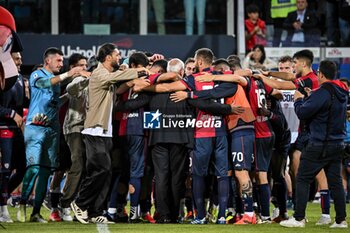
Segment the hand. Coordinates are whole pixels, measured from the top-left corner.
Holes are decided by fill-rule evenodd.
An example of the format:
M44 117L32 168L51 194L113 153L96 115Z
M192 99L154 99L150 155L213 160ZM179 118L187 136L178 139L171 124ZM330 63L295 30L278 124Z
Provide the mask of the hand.
M80 76L80 72L83 71L83 67L78 66L76 67L75 67L68 71L68 77L75 77Z
M123 71L129 68L128 64L122 64L119 66L119 70L122 71Z
M174 102L179 102L184 100L188 98L188 96L187 92L183 91L178 91L174 93L173 92L170 96L170 99Z
M148 79L141 78L139 79L135 79L131 82L133 82L133 88L132 88L134 92L138 92L142 91L142 89L150 85L150 80Z
M311 89L308 87L304 87L304 89L307 94L307 96L310 96L311 92L312 94L312 89Z
M304 96L301 92L300 93L297 89L294 94L294 101L300 98L304 98Z
M196 81L201 82L209 82L214 81L214 77L215 78L212 74L207 73L209 74L200 75L196 77L195 76Z
M85 71L87 70L83 70L79 72L80 76L83 77L87 78L91 76L91 72Z
M301 22L299 21L297 21L293 23L293 27L297 30L301 30Z
M262 74L256 74L252 76L256 79L262 80L266 77Z
M232 114L238 115L243 113L245 111L243 107L241 106L234 106L233 102L230 106L231 106L231 110Z
M259 70L261 73L262 74L267 77L269 76L269 71Z
M150 58L149 56L149 60L153 62L159 60L164 59L164 56L161 54L153 54Z
M256 33L260 30L259 26L255 26L253 30L254 33Z
M13 119L16 123L19 128L21 128L21 127L23 124L23 119L19 114L15 113L15 115Z
M247 56L247 57L251 58L254 53L254 51L252 51L248 53Z
M47 116L46 115L37 113L33 118L32 121L32 123L36 125L40 125L44 126L48 125L49 121Z

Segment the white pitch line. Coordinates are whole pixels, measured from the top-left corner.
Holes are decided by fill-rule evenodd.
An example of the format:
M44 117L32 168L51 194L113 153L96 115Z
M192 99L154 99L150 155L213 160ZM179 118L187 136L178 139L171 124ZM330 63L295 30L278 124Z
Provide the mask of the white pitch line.
M98 233L110 233L108 226L108 224L105 224L97 223L96 226Z

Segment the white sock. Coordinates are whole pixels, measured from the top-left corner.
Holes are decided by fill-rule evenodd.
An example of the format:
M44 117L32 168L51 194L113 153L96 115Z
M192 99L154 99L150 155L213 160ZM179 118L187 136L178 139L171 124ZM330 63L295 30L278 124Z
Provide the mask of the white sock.
M9 214L8 210L7 205L3 205L5 206L1 206L1 211L3 216L6 216L4 215L9 216Z
M113 214L115 214L117 212L117 208L108 208L108 213Z
M322 214L322 217L330 218L330 214Z

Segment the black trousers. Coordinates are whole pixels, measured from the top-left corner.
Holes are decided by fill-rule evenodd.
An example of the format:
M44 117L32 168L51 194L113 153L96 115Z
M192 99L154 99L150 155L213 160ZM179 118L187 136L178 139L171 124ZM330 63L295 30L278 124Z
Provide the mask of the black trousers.
M111 164L110 151L112 147L112 138L95 136L88 135L84 135L83 141L84 141L86 148L86 175L85 179L83 179L76 203L80 208L84 210L88 209L89 216L92 217L97 216L102 214L108 193L109 188L111 179Z
M162 217L169 218L172 220L177 220L179 213L180 203L180 199L184 197L185 187L185 170L188 166L188 159L186 158L188 149L182 144L161 143L154 146L152 150L152 156L154 167L156 191L156 195L157 211Z
M339 223L345 219L346 215L346 206L344 190L341 177L341 168L342 156L344 149L343 145L328 145L325 147L322 145L316 145L310 142L302 151L300 163L298 171L296 187L296 204L294 216L297 220L305 219L305 211L309 195L310 184L323 167L326 174L328 184L334 200L334 204L336 215L335 221Z

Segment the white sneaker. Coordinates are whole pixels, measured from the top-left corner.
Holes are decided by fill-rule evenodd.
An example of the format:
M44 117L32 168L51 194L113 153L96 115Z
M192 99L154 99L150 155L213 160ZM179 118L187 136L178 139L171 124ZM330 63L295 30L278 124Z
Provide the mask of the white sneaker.
M287 220L283 221L280 222L280 225L284 227L305 227L305 219L298 221L293 217L292 217Z
M329 227L332 228L348 228L348 225L346 221L345 220L340 223L339 224L335 222Z
M324 215L322 214L320 218L316 223L316 225L327 225L331 224L332 220L331 222L331 218L330 215Z
M26 222L26 206L25 204L21 204L17 213L17 220L20 222Z
M108 220L106 217L102 216L98 216L96 217L92 217L91 220L92 223L101 224L111 224L115 222L113 222L108 221Z
M7 223L13 223L13 221L9 215L2 215L0 218L0 222Z
M61 219L62 217L63 221L67 221L69 222L73 221L73 219L71 215L71 210L68 206L68 208L62 208Z
M88 218L88 214L87 210L83 211L80 207L76 205L75 201L74 200L70 205L71 205L71 208L74 213L75 217L76 215L77 220L83 224L87 224L89 223Z
M274 219L278 217L279 215L279 208L275 208L272 210L272 214L271 219Z

